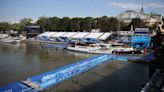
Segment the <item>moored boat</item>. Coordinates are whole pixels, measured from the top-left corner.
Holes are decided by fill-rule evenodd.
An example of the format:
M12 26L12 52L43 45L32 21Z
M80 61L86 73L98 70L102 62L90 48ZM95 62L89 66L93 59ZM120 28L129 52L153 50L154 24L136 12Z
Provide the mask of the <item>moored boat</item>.
M110 44L94 44L80 43L74 43L76 44L71 44L69 47L68 45L66 49L73 51L81 52L88 53L98 54L103 53L112 53L112 50L110 48Z
M134 51L133 47L129 47L117 46L112 46L111 44L97 43L92 44L82 43L73 43L75 44L70 44L69 47L68 45L66 49L73 51L81 52L88 53L98 54L103 53L112 54L116 52L130 52Z

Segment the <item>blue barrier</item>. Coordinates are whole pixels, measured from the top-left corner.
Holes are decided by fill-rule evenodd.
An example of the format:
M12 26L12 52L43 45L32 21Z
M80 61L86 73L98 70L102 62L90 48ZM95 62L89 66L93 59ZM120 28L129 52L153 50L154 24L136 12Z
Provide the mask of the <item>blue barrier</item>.
M143 60L148 62L149 61L151 61L155 59L154 52L150 52L152 53L148 53L146 56L142 57L142 61Z
M110 59L111 58L113 57L111 56L110 56L107 54L101 54L103 55L99 55L85 60L75 63L68 65L64 67L59 68L55 70L53 70L49 72L47 72L43 74L32 77L27 79L27 80L37 84L39 86L40 90L43 90L52 86L53 85L55 85L64 81L65 80L66 80L72 77L85 71L90 69L91 68L95 67L97 65L101 64L106 61Z
M2 87L0 87L0 92L39 92L39 91L24 84L20 82L15 82L15 83Z

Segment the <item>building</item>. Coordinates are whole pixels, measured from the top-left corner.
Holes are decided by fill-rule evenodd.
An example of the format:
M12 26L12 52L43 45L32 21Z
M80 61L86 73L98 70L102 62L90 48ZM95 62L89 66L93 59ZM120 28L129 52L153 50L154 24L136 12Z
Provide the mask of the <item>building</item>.
M150 36L149 28L135 28L134 32L133 33L134 36Z
M27 38L35 37L36 36L41 33L41 31L40 26L26 26L25 29Z
M128 30L126 31L119 31L116 33L120 36L130 36L134 33L133 32Z
M154 13L150 13L149 15L149 13L145 13L143 7L142 7L140 12L137 12L133 10L128 10L119 14L117 17L120 21L122 21L126 23L129 23L133 20L131 19L138 18L139 18L145 23L149 26L153 25L153 24L161 22L162 18L162 15Z

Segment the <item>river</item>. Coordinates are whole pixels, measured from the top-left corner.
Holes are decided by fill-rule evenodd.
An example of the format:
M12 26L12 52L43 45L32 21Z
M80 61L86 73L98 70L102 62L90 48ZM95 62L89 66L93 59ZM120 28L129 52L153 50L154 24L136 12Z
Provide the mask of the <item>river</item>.
M34 43L20 43L16 44L4 43L0 43L0 86L3 86L17 81L24 80L29 77L37 75L66 65L72 63L94 56L95 55L89 54L80 53L64 50L59 50L42 48L40 47L44 44ZM148 78L148 66L141 64L123 61L110 61L106 63L98 66L97 67L79 75L75 76L75 77L45 91L48 92L55 92L53 91L60 92L110 92L139 92Z

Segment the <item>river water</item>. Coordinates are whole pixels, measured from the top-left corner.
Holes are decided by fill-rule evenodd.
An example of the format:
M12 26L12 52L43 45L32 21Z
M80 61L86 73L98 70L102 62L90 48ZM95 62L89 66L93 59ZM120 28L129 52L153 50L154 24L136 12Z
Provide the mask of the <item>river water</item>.
M89 54L79 53L65 50L61 50L49 49L42 48L40 47L44 44L34 43L22 43L16 44L4 43L0 43L0 86L3 86L17 81L24 80L29 77L37 75L66 65L72 63L94 56L95 55ZM97 67L79 75L75 76L75 77L45 91L48 92L101 92L139 92L148 78L148 68L146 65L129 62L121 61L110 61L106 63L98 66Z

